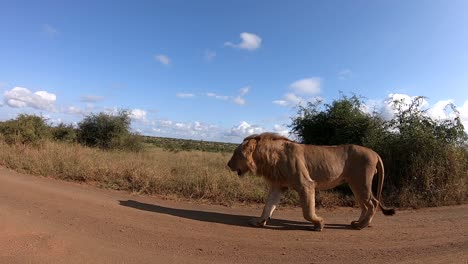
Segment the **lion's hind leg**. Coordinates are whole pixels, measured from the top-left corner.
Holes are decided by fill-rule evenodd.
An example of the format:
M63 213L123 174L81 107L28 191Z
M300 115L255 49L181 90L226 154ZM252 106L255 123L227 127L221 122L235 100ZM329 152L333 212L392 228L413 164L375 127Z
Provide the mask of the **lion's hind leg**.
M355 197L356 202L358 203L361 209L361 215L357 221L352 221L351 224L352 228L361 229L367 227L371 222L375 214L378 207L378 201L373 197L371 188L372 184L372 179L368 180L367 181L365 177L361 177L362 181L353 182L349 182L349 185Z

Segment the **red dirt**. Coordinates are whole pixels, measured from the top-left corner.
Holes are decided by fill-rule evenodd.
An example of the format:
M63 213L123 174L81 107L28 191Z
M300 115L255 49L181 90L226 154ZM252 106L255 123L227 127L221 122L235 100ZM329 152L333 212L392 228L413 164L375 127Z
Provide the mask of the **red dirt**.
M380 213L375 217L371 227L360 231L349 229L348 224L359 217L359 210L350 208L341 208L333 210L319 210L319 215L323 216L327 224L322 232L309 231L310 225L303 220L299 209L283 209L275 211L274 218L265 229L247 227L247 218L261 214L261 208L243 207L232 208L133 195L123 192L103 190L91 186L20 174L0 167L0 263L468 263L468 205L399 211L393 217L385 217Z

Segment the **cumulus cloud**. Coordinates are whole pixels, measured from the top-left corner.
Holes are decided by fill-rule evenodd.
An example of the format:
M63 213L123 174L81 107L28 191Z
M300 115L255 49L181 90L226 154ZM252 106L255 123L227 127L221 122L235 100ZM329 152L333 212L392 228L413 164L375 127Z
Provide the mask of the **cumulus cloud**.
M437 102L428 109L428 113L433 119L437 119L442 120L440 119L455 118L455 113L449 110L451 110L450 105L454 103L454 100L442 100Z
M408 108L410 104L416 97L405 94L391 93L383 100L370 100L366 101L362 108L365 112L370 113L375 112L382 116L384 119L388 120L392 119L397 111L394 105L393 101L402 101L401 106L404 110ZM457 115L449 105L454 104L454 99L440 100L431 105L426 99L422 99L419 108L422 110L427 110L427 114L434 120L441 120L454 119ZM468 131L468 99L462 106L456 107L459 116L466 130Z
M412 101L417 97L415 96L411 96L406 94L394 93L390 93L385 99L381 100L369 100L362 106L362 110L368 113L376 112L381 115L384 119L389 120L394 116L397 111L395 107L395 101L401 102L400 106L404 109L407 109L410 105ZM426 108L430 105L426 99L422 99L420 106L421 110Z
M277 133L283 136L288 137L290 136L290 130L286 127L283 125L275 124L273 127L273 132Z
M7 105L11 107L18 108L30 107L35 109L44 110L48 110L50 111L54 110L54 104L56 100L56 95L45 91L38 91L33 93L29 89L21 87L14 87L13 89L5 92L4 95L4 100Z
M235 44L231 42L225 42L224 46L228 46L236 48L243 49L251 51L258 49L261 46L262 40L258 35L251 33L245 32L240 33L240 37L242 41L240 43L236 44Z
M293 107L304 104L309 101L317 100L321 100L321 98L315 94L319 94L321 90L321 79L317 77L307 78L298 80L294 82L289 85L288 89L292 91L287 93L280 99L272 101L274 104L285 107Z
M176 137L179 138L196 139L221 140L221 136L220 129L215 125L210 124L198 121L190 122L177 122L170 120L156 120L151 122L151 129L150 134L158 136Z
M132 109L129 114L129 117L134 120L139 121L145 121L146 119L147 112L145 110L137 109Z
M165 65L167 65L171 64L171 60L170 59L167 55L159 54L160 55L156 55L155 58L156 60Z
M266 131L265 130L265 129L259 126L251 124L245 121L242 121L239 125L232 127L229 132L228 135L229 136L240 138L244 138L250 135L254 134L258 134Z
M321 79L316 77L311 77L313 78L307 78L296 81L291 84L290 84L289 88L293 91L298 94L312 95L320 93Z
M176 96L180 98L191 98L195 96L194 94L190 93L177 93Z
M457 108L458 112L459 110L460 117L464 126L466 132L467 130L468 132L468 99L467 102L466 100L462 106Z

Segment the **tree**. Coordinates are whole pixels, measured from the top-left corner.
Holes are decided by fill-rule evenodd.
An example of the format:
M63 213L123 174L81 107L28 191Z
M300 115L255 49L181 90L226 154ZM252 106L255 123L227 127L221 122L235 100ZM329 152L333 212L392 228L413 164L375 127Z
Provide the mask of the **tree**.
M34 115L24 114L20 114L14 119L10 120L0 123L0 132L3 136L5 141L10 144L16 143L27 144L38 144L44 140L50 138L50 128L47 124L47 120L43 117Z
M339 100L335 100L330 104L326 104L322 105L322 101L310 102L305 106L299 106L298 116L292 119L291 131L297 135L302 142L308 144L326 145L349 144L347 143L363 145L363 141L368 131L382 123L378 117L369 115L362 110L362 101L354 95L351 97L342 96Z
M131 120L128 111L123 110L114 115L102 112L98 114L91 114L85 117L78 125L78 142L86 146L97 147L104 149L116 149L141 150L141 144L134 134L130 133L130 128Z

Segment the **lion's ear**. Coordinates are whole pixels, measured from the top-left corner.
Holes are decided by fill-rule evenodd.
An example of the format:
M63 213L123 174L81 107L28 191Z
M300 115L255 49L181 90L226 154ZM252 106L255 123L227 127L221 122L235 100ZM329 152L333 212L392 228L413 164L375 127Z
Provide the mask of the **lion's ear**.
M255 149L257 144L257 140L255 139L248 139L243 142L242 148L242 152L245 157L249 156Z

